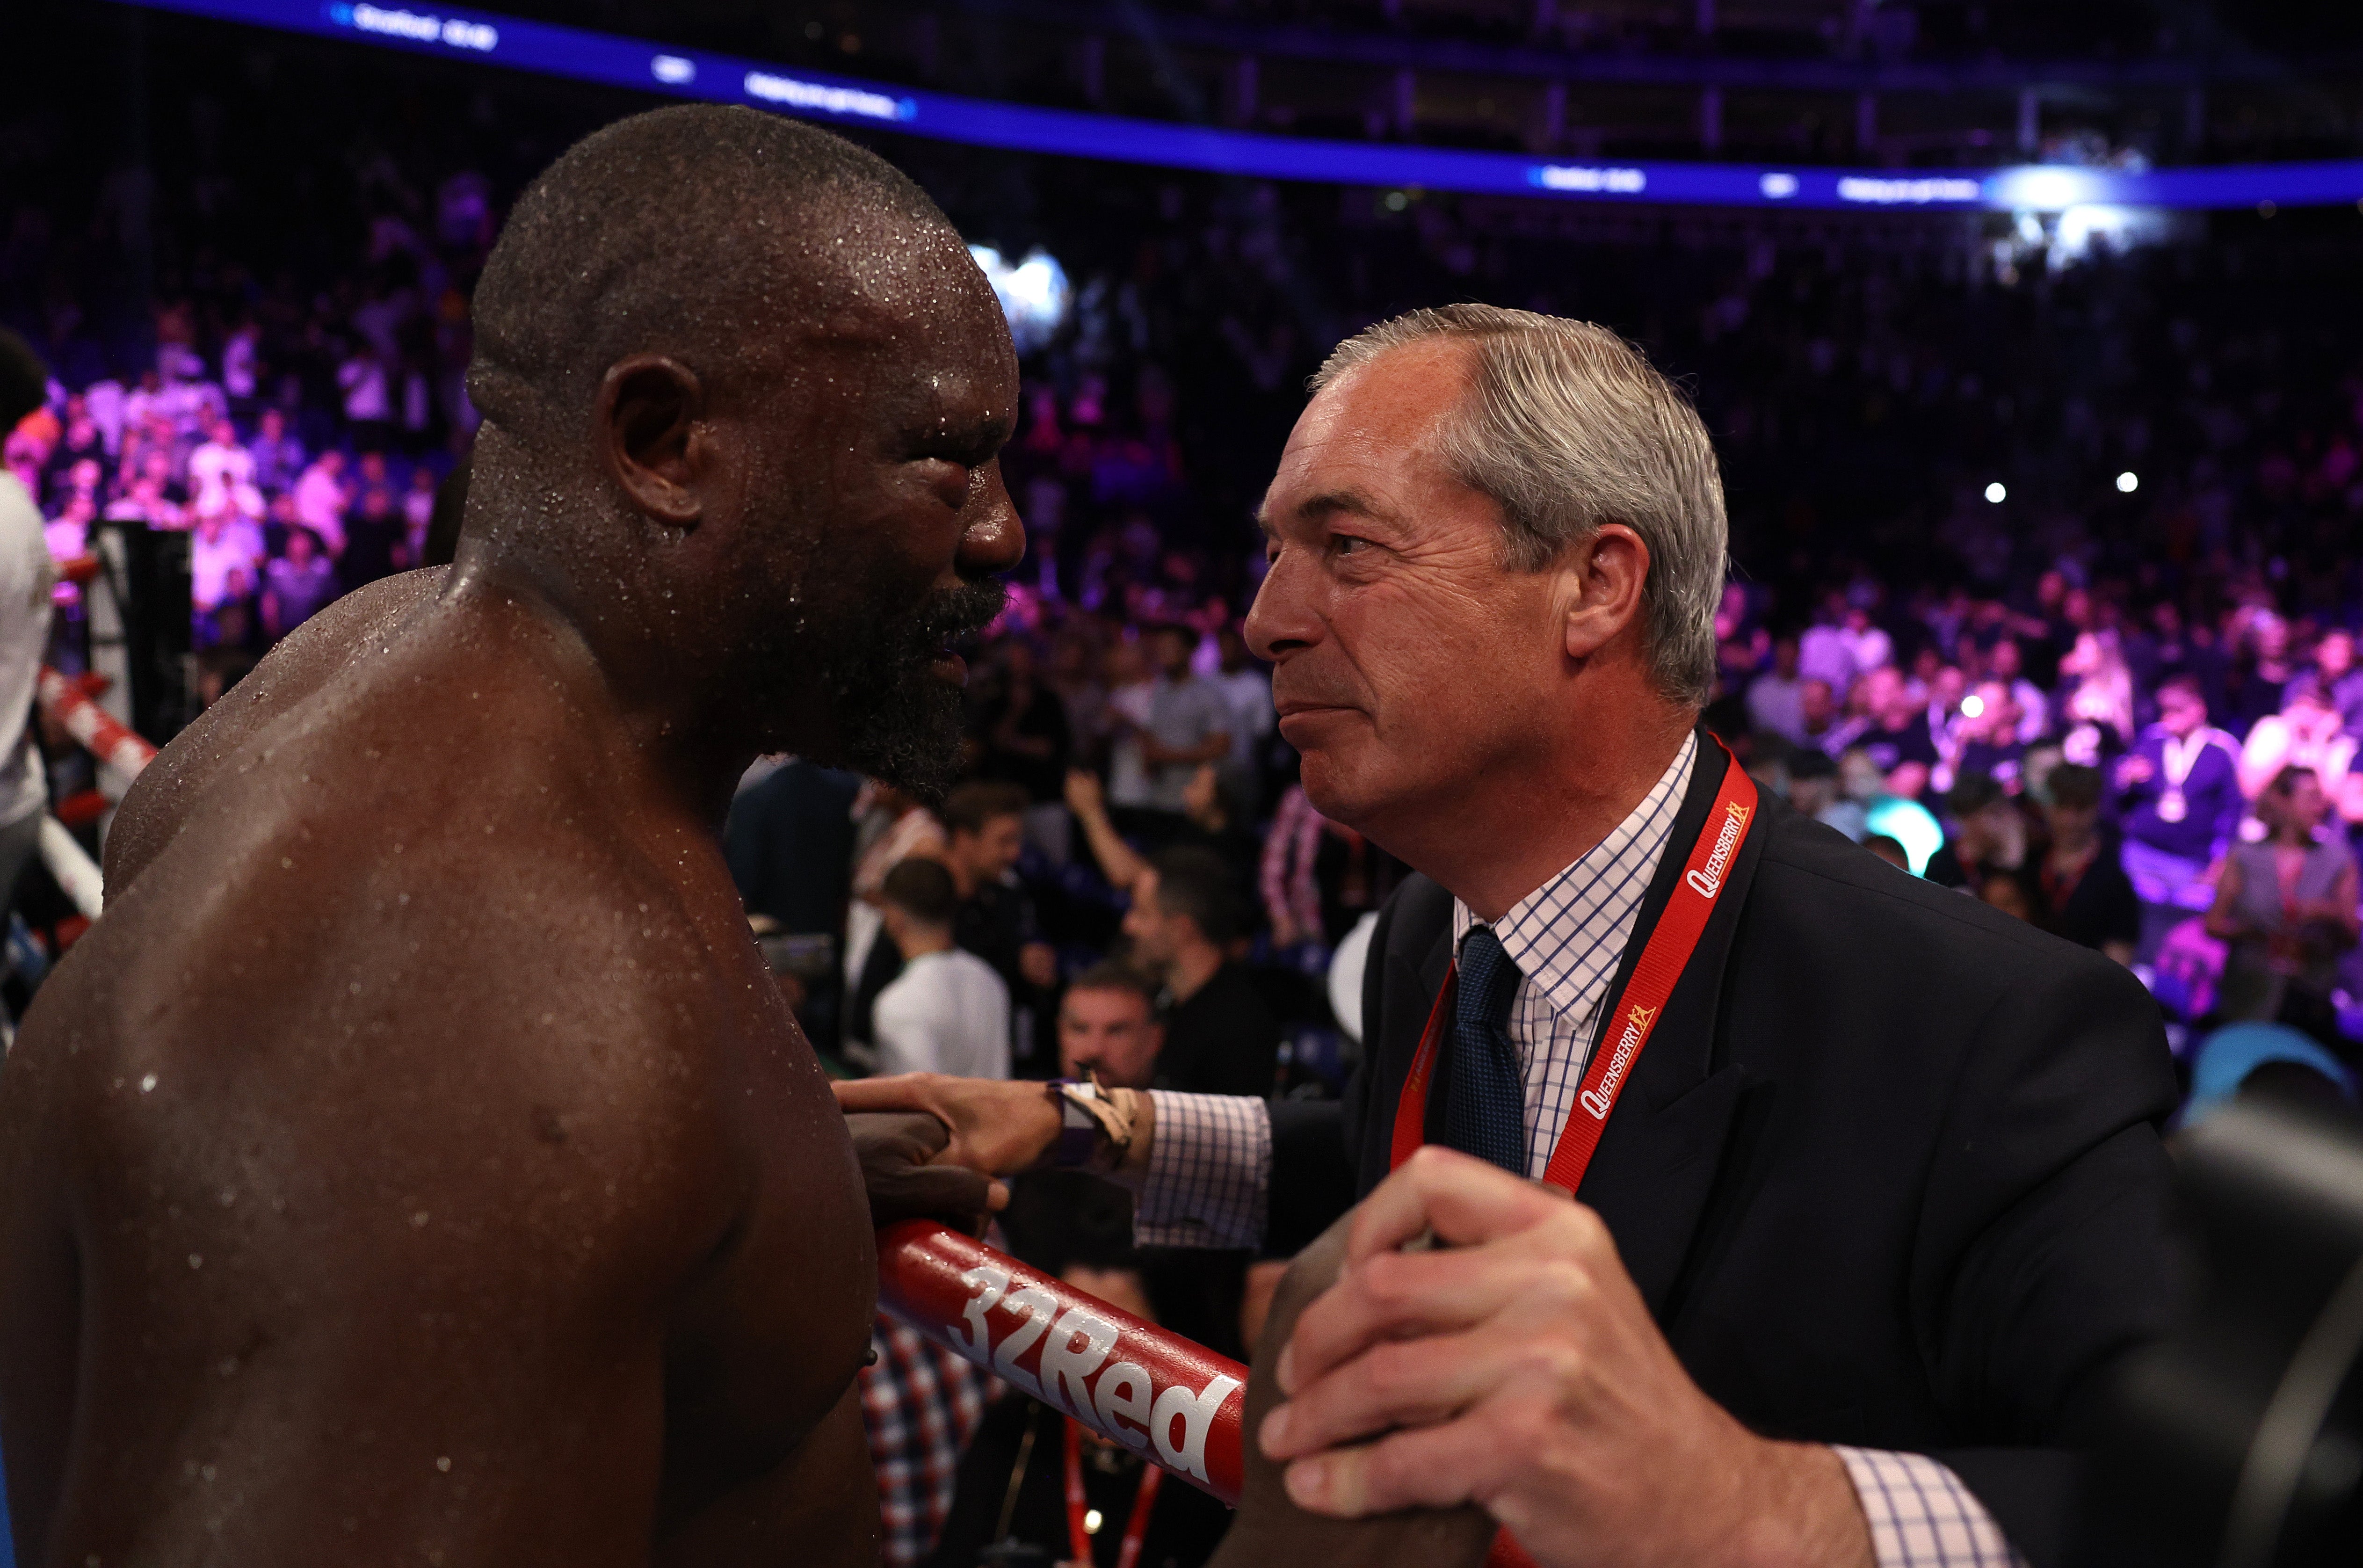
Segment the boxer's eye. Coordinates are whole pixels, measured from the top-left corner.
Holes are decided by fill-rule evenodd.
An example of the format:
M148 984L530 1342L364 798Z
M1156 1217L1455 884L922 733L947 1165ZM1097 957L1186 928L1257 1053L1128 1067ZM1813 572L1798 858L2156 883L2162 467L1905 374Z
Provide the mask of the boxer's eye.
M927 489L947 505L956 509L964 506L975 488L975 465L963 454L936 452L920 454L914 461Z
M912 432L910 450L918 461L940 461L972 469L992 462L1003 444L1001 431L988 428L955 428Z

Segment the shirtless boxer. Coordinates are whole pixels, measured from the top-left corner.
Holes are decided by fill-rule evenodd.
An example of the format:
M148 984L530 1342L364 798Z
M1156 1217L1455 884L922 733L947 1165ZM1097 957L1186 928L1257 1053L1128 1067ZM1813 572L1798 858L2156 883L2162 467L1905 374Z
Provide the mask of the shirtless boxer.
M0 1429L18 1540L28 1564L779 1564L874 1562L879 1516L852 1376L868 1351L875 1283L871 1217L843 1118L750 939L716 840L735 781L756 754L787 748L939 789L957 748L960 669L943 645L993 616L1024 538L995 464L1019 390L1004 317L960 239L919 189L878 159L824 133L747 110L685 106L623 120L567 152L519 203L476 293L478 441L458 563L376 584L308 624L158 760L125 802L107 850L108 913L46 985L0 1081Z
M868 1347L876 1284L872 1218L983 1207L984 1178L923 1160L945 1137L930 1118L889 1118L853 1139L753 943L717 845L733 784L755 754L786 748L938 791L957 753L960 668L945 643L992 617L1024 540L995 463L1018 394L1006 326L960 238L920 191L882 161L828 135L745 110L683 106L626 119L571 150L519 203L478 287L471 395L483 412L458 562L365 589L308 623L154 762L123 805L108 845L108 913L47 984L0 1077L0 1436L21 1559L29 1564L420 1565L866 1563L877 1560L878 1508L852 1377ZM1351 1524L1297 1513L1254 1454L1248 1504L1222 1562L1475 1563L1492 1528L1476 1510Z

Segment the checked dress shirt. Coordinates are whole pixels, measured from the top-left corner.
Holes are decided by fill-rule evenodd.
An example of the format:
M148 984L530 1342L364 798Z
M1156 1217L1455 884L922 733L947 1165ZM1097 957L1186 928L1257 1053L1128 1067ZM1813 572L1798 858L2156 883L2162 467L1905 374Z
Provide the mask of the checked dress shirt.
M1524 1068L1526 1161L1530 1176L1541 1179L1581 1084L1606 998L1697 762L1698 742L1693 734L1642 803L1599 844L1511 909L1491 930L1520 973L1506 1027ZM1262 1100L1151 1091L1155 1121L1148 1172L1137 1205L1137 1240L1143 1245L1251 1248L1259 1244L1267 1213L1272 1148L1269 1116ZM2025 1568L1992 1518L1947 1467L1925 1455L1834 1446L1858 1493L1880 1568ZM1456 899L1452 928L1457 950L1480 922Z
M1003 1390L998 1379L924 1339L914 1329L881 1315L873 1328L873 1360L858 1373L866 1434L877 1478L882 1526L880 1560L884 1568L916 1568L933 1551L954 1502L960 1459L991 1402Z

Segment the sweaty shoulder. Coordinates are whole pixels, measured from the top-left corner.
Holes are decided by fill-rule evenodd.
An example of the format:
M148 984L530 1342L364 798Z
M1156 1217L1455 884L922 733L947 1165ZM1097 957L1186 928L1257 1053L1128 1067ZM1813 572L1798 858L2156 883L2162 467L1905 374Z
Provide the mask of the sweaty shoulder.
M391 577L342 596L282 640L241 682L165 746L126 795L106 839L105 877L108 897L117 896L174 836L183 822L194 787L208 778L222 761L280 715L315 695L348 667L357 651L394 628L418 606L432 602L449 570L438 567Z
M731 1010L711 941L647 853L564 785L524 801L509 782L472 797L442 768L329 771L316 748L296 740L265 764L272 780L205 792L186 833L166 846L86 943L104 983L86 1000L111 1021L117 1074L222 1070L226 1092L240 1083L340 1082L325 1103L359 1108L434 1081L479 1113L515 1115L519 1131L531 1131L542 1106L569 1120L680 1115L673 1091L702 1077L692 1062L718 1016Z
M639 774L556 637L509 605L438 602L435 573L416 573L357 605L319 637L291 644L250 677L257 687L173 743L128 815L144 841L120 853L93 962L107 958L115 996L92 998L105 1011L144 1002L161 1010L142 1038L169 1039L164 1019L183 1018L192 1040L352 1038L382 1078L503 1065L520 1083L535 1076L545 1027L577 1040L694 1040L732 998L708 996L723 951L710 911L685 909L689 826L645 809ZM597 1064L660 1085L679 1071L603 1059ZM283 1068L295 1077L325 1063L300 1051ZM589 1069L553 1043L554 1072ZM216 1029L234 1014L246 1027Z
M189 1451L218 1464L233 1534L329 1542L341 1518L427 1518L455 1540L494 1531L498 1516L570 1546L571 1561L608 1561L578 1538L631 1527L632 1507L552 1509L553 1476L593 1475L649 1439L666 1333L745 1214L746 1153L727 1118L747 1080L712 1066L732 1018L716 963L657 877L592 841L545 833L530 855L470 844L467 820L435 833L324 819L216 859L195 831L175 842L53 976L7 1067L0 1163L17 1181L0 1211L0 1251L28 1287L0 1306L7 1328L85 1367L80 1385L55 1388L15 1364L8 1435L70 1532L130 1496L175 1498L144 1520L153 1540L202 1539L196 1497L172 1486ZM469 1463L477 1513L464 1518L427 1465ZM96 1458L72 1458L55 1438L70 1428Z

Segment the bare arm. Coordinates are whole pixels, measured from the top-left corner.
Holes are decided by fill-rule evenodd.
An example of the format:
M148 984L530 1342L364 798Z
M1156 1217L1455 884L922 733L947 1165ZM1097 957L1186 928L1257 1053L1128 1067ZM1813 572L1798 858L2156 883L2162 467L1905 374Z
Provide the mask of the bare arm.
M821 1568L871 1568L879 1562L881 1520L875 1475L862 1419L859 1385L851 1385L827 1417L786 1460L763 1476L660 1532L650 1561L658 1568L774 1568L783 1561L783 1543L793 1543L784 1559Z
M2275 715L2259 719L2250 732L2236 762L2236 773L2243 795L2250 801L2256 800L2270 784L2286 759L2289 743L2288 727Z
M2357 776L2354 767L2357 752L2357 743L2352 736L2341 735L2332 742L2317 772L2322 788L2335 807L2339 806L2348 798L2351 786Z
M758 1204L738 1133L751 1104L779 1133L842 1127L809 1056L760 1047L784 1022L716 1007L752 987L671 981L716 962L649 885L505 835L531 877L452 863L415 836L398 861L388 845L323 830L310 876L219 913L165 977L177 997L161 1006L133 990L150 1024L116 1073L152 1073L98 1098L86 1119L78 1222L88 1298L72 1432L46 1562L232 1561L271 1568L390 1551L457 1568L546 1563L639 1568L661 1526L701 1519L817 1441L870 1330L860 1292L832 1287L820 1264L864 1270L869 1221L848 1154L810 1135L780 1137L776 1181L796 1202ZM582 944L581 916L620 909L635 913L625 944ZM470 879L530 890L516 900L424 895ZM274 945L265 969L255 932L335 932ZM382 911L375 921L333 921L354 907Z
M1148 868L1147 862L1117 834L1106 811L1103 789L1096 775L1079 770L1069 773L1065 788L1066 801L1085 832L1086 841L1111 886L1128 893Z
M2351 765L2336 789L2331 793L2341 819L2350 824L2363 823L2363 771L2354 770Z

